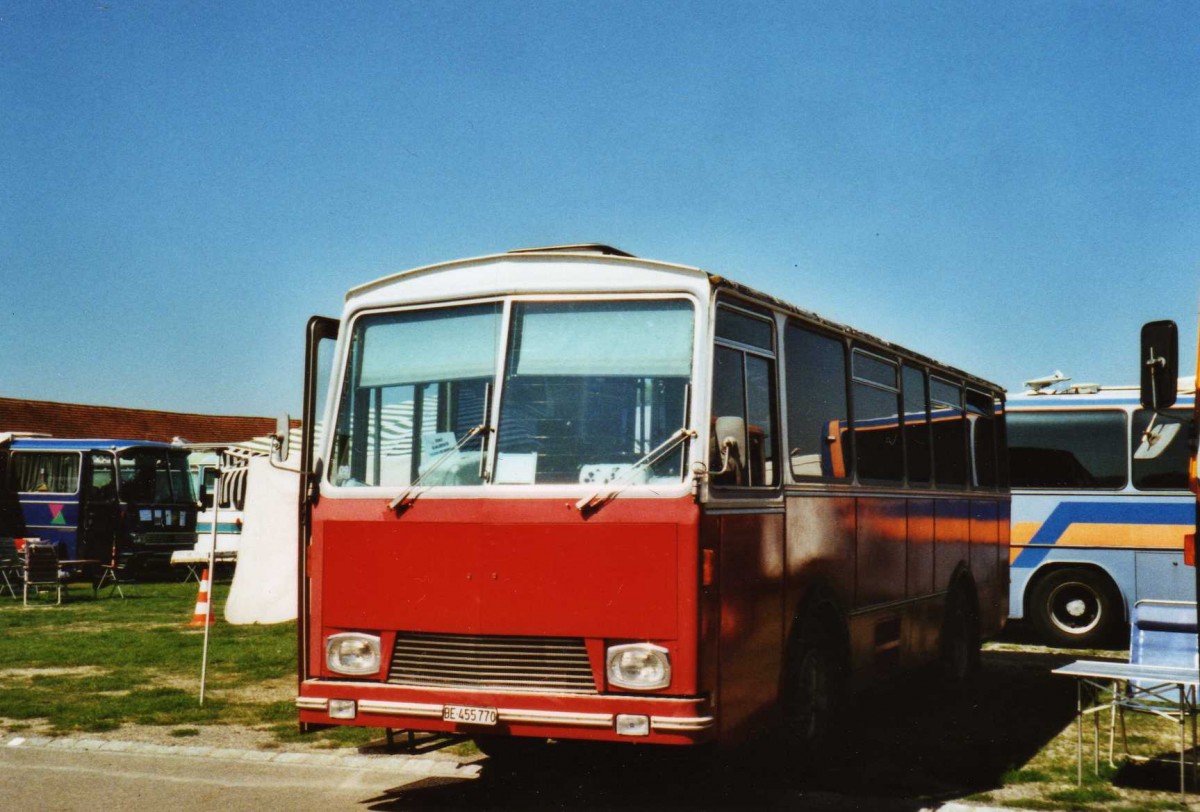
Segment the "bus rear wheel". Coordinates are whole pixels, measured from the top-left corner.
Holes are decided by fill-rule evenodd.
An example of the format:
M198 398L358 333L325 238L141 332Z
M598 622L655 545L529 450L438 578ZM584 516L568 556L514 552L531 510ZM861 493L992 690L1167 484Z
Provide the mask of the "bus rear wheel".
M1094 647L1112 636L1120 620L1120 597L1110 579L1095 571L1083 568L1064 568L1051 571L1037 582L1030 596L1030 619L1042 639L1055 645L1070 647Z
M959 586L951 591L946 604L940 640L940 664L943 678L951 687L966 687L978 673L980 662L981 639L979 631L978 616L972 590L964 586Z

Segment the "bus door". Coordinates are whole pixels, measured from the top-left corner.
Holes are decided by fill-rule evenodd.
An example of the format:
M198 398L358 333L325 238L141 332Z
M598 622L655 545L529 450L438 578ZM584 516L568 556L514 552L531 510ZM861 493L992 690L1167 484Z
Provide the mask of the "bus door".
M104 562L114 561L120 522L120 507L116 497L115 459L111 453L100 451L93 451L87 454L80 504L80 534L79 557Z
M722 305L717 310L711 407L710 484L703 523L705 535L716 535L720 596L718 690L722 739L734 739L751 730L777 702L778 679L767 676L781 673L783 649L784 512L778 452L774 325L768 318Z

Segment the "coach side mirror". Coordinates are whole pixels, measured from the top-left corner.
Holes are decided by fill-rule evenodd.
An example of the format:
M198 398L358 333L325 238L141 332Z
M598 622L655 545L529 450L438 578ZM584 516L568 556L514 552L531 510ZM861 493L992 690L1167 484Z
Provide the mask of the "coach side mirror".
M1141 329L1141 356L1140 399L1143 407L1156 412L1169 408L1176 402L1178 370L1178 332L1175 322L1167 320L1146 323Z
M290 416L285 412L277 418L276 432L272 436L272 460L279 464L285 463L290 453Z
M746 427L744 419L736 416L723 416L715 418L715 434L720 455L721 469L710 473L717 474L724 474L742 464L747 444Z
M1146 428L1143 434L1141 442L1134 453L1134 460L1149 460L1158 458L1169 448L1178 435L1182 427L1180 423L1174 422L1156 422Z

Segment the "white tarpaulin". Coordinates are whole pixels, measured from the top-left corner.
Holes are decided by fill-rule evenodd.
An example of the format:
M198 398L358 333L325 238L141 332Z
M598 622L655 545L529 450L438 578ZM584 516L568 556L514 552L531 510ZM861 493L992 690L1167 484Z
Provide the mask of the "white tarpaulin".
M232 624L277 623L297 618L297 508L299 477L297 473L274 468L267 457L252 457L248 462L244 516L236 569L225 607L225 619ZM287 465L294 468L299 455L294 452Z

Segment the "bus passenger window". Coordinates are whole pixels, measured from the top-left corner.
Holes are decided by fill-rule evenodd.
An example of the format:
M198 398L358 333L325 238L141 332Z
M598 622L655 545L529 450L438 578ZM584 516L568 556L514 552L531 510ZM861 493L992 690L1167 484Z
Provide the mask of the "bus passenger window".
M931 417L932 421L934 457L934 475L938 487L964 487L967 483L967 468L965 422L962 401L962 390L960 386L933 377L930 382Z
M845 347L840 340L804 329L790 322L785 333L787 388L789 462L793 477L802 478L816 477L835 480L847 479L851 468L848 438Z
M1167 444L1164 450L1156 456L1142 459L1133 458L1133 486L1140 490L1177 490L1184 491L1188 489L1188 440L1192 430L1190 414L1183 410L1171 410L1160 415L1155 422L1155 430L1162 426L1167 430L1159 434ZM1151 421L1152 413L1139 408L1133 415L1131 439L1131 452L1135 452L1144 442L1144 434ZM1177 430L1168 428L1173 424L1180 426Z
M775 450L775 430L776 398L773 360L749 348L753 345L768 353L772 344L772 328L770 322L720 308L717 317L717 340L745 345L746 349L717 345L714 350L714 361L710 456L709 464L714 485L771 486L778 484L779 476ZM745 446L741 450L742 459L729 459L729 466L719 440L715 435L716 421L722 417L740 418L745 424Z
M1118 411L1092 412L1012 412L1007 415L1011 484L1013 488L1077 489L1119 490L1126 484L1126 456L1125 415Z
M904 475L904 463L899 414L899 393L896 363L855 350L853 363L854 381L854 397L853 406L856 468L859 479L865 481L900 482Z
M754 318L723 307L718 309L715 326L718 338L753 347L768 352L773 352L772 329L770 322L758 318Z
M993 397L968 389L966 397L966 404L972 431L972 447L975 477L974 484L981 488L995 488L997 483L997 465L995 421L994 416L995 403Z
M908 481L912 484L928 485L932 479L931 456L931 442L928 401L926 389L926 376L922 370L905 365L902 370Z
M13 452L10 461L10 485L12 490L22 492L74 493L78 490L80 475L80 456L78 452L22 452Z

